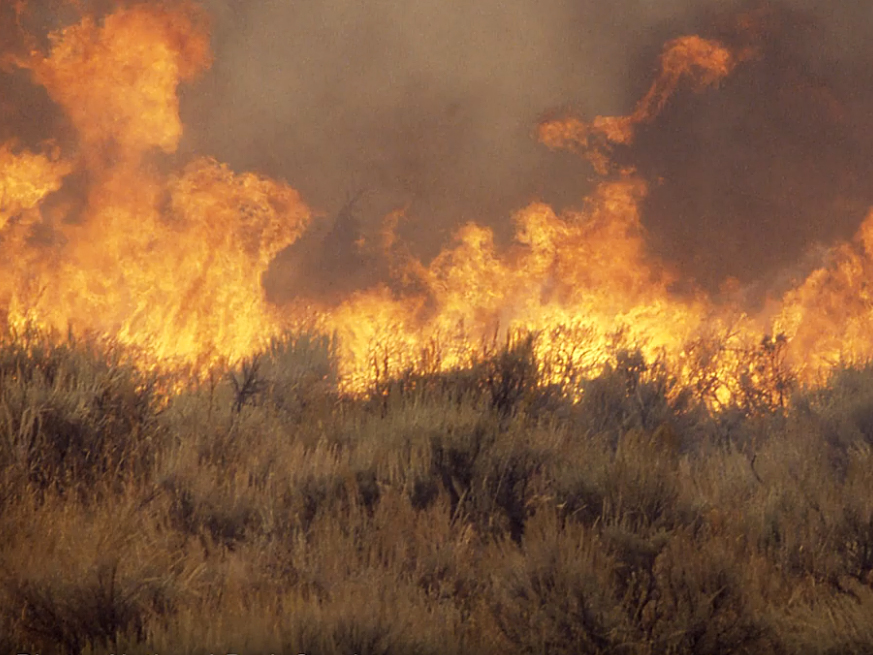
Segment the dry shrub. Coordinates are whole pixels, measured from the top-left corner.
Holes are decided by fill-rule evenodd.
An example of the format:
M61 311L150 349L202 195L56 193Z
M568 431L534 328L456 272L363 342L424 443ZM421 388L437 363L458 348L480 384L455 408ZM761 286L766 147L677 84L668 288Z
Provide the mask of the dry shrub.
M21 491L25 485L57 492L90 492L97 483L118 483L127 477L146 475L149 471L161 433L156 426L161 404L157 377L137 371L130 363L126 363L122 352L109 346L101 347L91 342L58 341L50 337L32 336L23 341L3 342L0 346L0 463L6 482L4 495Z
M652 569L653 587L649 600L640 608L640 622L647 650L653 653L690 653L704 655L769 652L772 648L771 629L762 613L747 571L747 563L729 544L719 540L697 540L686 530L669 538L655 559Z
M486 599L488 617L497 639L497 649L508 653L625 653L632 633L615 592L616 563L594 531L574 523L564 523L555 513L543 510L532 519L521 547L505 544L493 547L495 563L490 570L492 584Z
M873 651L873 589L852 579L840 580L838 588L831 593L824 594L812 602L788 607L780 617L780 629L787 651L812 655L865 655Z
M547 476L552 480L546 485L564 514L589 525L597 524L605 518L614 519L625 517L649 529L672 528L692 519L695 511L695 501L682 496L679 481L679 450L665 427L652 433L632 429L620 436L614 449L605 439L575 439L568 435L564 454L559 458L553 458L547 469Z
M793 404L781 408L781 343L762 344L759 358L737 364L747 372L744 404L722 410L696 402L663 365L621 352L593 378L551 355L566 374L557 384L545 384L534 341L518 338L453 372L439 374L437 365L378 381L367 398L337 392L330 339L286 339L230 374L201 375L182 392L162 397L159 382L125 365L123 353L79 342L41 340L33 335L0 348L0 651L56 653L152 652L501 653L873 653L869 628L873 574L873 472L869 368L841 372L827 388L795 394Z
M17 648L42 653L78 653L89 647L100 652L109 650L121 639L143 640L152 621L157 617L170 615L194 597L201 559L186 553L161 524L160 509L124 501L107 501L97 509L89 510L56 496L49 496L41 502L21 503L13 516L4 517L5 528L14 525L18 528L16 539L5 544L0 555L0 616Z

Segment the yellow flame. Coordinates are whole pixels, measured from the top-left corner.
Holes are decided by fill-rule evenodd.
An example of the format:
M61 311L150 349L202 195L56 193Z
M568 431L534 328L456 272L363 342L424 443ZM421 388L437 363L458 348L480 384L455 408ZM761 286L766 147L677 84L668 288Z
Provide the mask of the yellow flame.
M13 157L7 147L0 152L0 170L5 200L0 229L4 251L16 247L21 260L0 283L11 324L29 323L61 329L96 330L148 351L154 359L188 362L240 357L251 353L280 329L279 317L265 299L260 278L277 252L300 236L310 216L296 191L283 184L251 174L236 175L225 166L209 159L195 160L179 173L166 175L149 158L152 151L174 152L181 136L177 87L210 63L208 38L193 8L140 5L116 10L99 26L90 17L51 36L51 52L46 56L34 52L24 65L67 114L79 134L78 152L65 162L27 153ZM52 225L54 244L28 247L19 220L12 226L11 217L30 211L30 223L40 220L35 208L46 195L61 188L62 177L74 169L88 170L87 203L81 218L66 217Z
M786 295L774 323L753 320L737 308L718 306L699 293L678 297L669 290L675 279L666 266L648 253L639 211L649 186L633 169L618 170L609 159L612 145L631 143L637 126L655 119L685 77L699 90L715 85L750 54L693 35L669 42L660 58L661 71L630 116L552 121L540 125L539 138L549 147L573 148L591 160L603 178L580 210L557 213L546 204L532 203L515 214L515 239L510 249L497 248L491 230L473 223L461 227L448 247L427 265L401 252L393 229L403 213L386 217L381 244L403 292L382 285L352 294L336 307L272 307L266 300L260 279L276 254L303 234L311 213L292 187L251 173L238 174L213 159L200 158L171 173L158 155L175 151L182 133L177 94L179 86L211 63L205 20L192 4L139 4L119 8L99 23L88 17L51 35L49 52L16 59L65 111L78 135L76 152L62 154L48 143L41 154L0 144L0 304L7 323L100 332L143 350L148 364L201 364L251 355L285 327L302 321L340 336L342 376L347 389L365 389L375 375L394 375L430 356L426 365L438 371L471 363L486 340L516 330L538 331L537 353L558 379L569 370L592 370L613 356L616 341L639 348L648 359L667 358L684 381L715 402L727 402L746 380L776 379L783 351L806 381L841 357L872 356L873 214L864 223L855 242L835 248L831 262ZM78 192L83 198L82 211L71 213L63 199ZM757 348L762 356L752 365L743 354ZM788 341L763 336L784 331Z

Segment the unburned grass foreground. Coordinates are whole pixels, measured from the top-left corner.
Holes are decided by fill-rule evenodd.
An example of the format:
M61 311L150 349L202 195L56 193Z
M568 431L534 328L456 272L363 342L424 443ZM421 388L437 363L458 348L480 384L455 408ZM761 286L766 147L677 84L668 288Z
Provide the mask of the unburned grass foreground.
M123 350L31 334L0 345L0 653L290 653L324 654L578 653L677 654L750 653L873 653L873 368L840 369L825 388L796 391L790 402L764 403L773 390L749 388L748 401L715 409L678 385L665 367L625 351L596 375L579 381L574 393L542 381L531 338L519 338L467 369L448 373L416 373L380 380L362 397L338 392L330 339L305 335L285 340L236 369L167 394L165 382L126 363Z

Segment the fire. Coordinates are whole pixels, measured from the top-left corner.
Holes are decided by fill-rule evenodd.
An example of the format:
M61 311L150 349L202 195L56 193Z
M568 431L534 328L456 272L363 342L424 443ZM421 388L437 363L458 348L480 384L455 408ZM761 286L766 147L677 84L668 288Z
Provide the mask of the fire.
M730 73L739 62L751 56L751 50L734 53L718 42L704 39L697 36L685 36L672 41L665 46L660 62L661 66L660 72L646 94L638 103L631 115L619 117L598 116L589 124L577 118L543 122L539 127L539 139L550 148L580 149L601 174L608 173L610 166L609 152L611 144L628 144L633 141L636 125L652 122L661 112L683 78L688 78L695 89L701 91L716 84Z
M617 338L651 358L665 357L692 382L723 403L733 393L724 371L744 366L736 353L761 342L768 353L784 342L765 339L763 335L784 333L790 359L807 381L842 356L871 357L873 348L865 338L873 324L869 291L873 277L873 212L862 227L856 242L836 248L831 262L786 295L774 322L751 319L739 308L717 305L700 292L678 296L670 290L677 276L647 251L640 210L649 185L634 169L619 169L611 161L612 148L632 142L637 126L654 121L685 78L698 92L714 86L753 54L692 35L669 42L660 58L660 74L629 116L551 121L539 125L539 138L547 147L573 149L592 161L601 181L579 210L559 213L537 201L516 212L513 247L498 249L490 229L471 223L458 230L452 243L429 264L399 254L393 229L401 214L387 216L382 248L400 285L381 285L351 295L337 306L277 307L267 302L261 279L275 255L305 232L311 215L297 192L285 184L251 173L236 173L214 159L198 158L173 171L166 155L176 152L183 129L179 114L178 86L209 67L211 59L207 24L196 6L146 3L119 7L99 23L90 17L50 35L49 48L7 58L7 63L27 70L64 112L77 136L71 153L49 141L36 153L10 143L0 145L0 308L8 324L104 333L142 351L145 363L173 366L231 360L251 355L284 329L302 322L339 335L342 375L347 389L365 389L375 374L392 375L421 363L442 371L472 362L485 340L517 330L537 331L539 358L578 370L593 370L611 357ZM716 372L705 381L692 371L704 358ZM722 335L722 347L710 351L700 346L713 334Z
M704 319L707 309L703 301L673 301L667 289L673 277L646 254L638 207L648 188L643 180L630 172L602 183L581 211L558 215L547 205L534 203L516 214L516 246L506 254L496 251L491 231L469 224L456 233L455 244L439 255L428 267L416 266L409 274L417 276L424 292L414 297L394 298L386 287L354 296L337 309L324 314L325 325L339 333L346 348L346 377L363 382L376 362L396 374L414 362L403 354L414 356L435 340L441 344L442 366L448 368L468 363L478 344L498 331L528 330L550 335L537 344L543 359L573 350L572 367L589 369L604 362L618 333L628 333L631 343L653 358L663 351L677 355ZM388 342L398 358L386 361L377 350ZM582 334L587 345L582 350L573 346Z
M48 55L35 51L15 64L31 71L33 77L65 111L78 135L78 150L64 159L26 152L14 153L8 145L0 153L4 198L0 237L4 253L0 285L9 323L101 332L148 352L151 359L180 363L246 356L280 330L278 314L265 300L260 278L276 253L301 235L310 215L296 192L285 185L253 174L236 175L219 162L204 158L191 162L181 172L163 173L155 152L174 153L182 133L177 91L179 83L194 76L210 64L208 35L194 8L138 5L119 9L98 26L90 17L51 36ZM73 171L84 171L88 181L83 215L40 215L39 207L53 191L63 193L63 177ZM37 225L48 235L41 244L28 243Z
M46 195L60 188L62 178L71 171L71 167L51 155L27 153L16 155L8 144L0 147L0 230L6 228L14 217L20 217L19 220L32 221L37 217L34 211Z
M640 220L640 205L649 187L634 170L615 170L597 134L616 144L632 141L634 125L655 119L683 77L690 74L699 87L709 86L728 73L744 55L734 54L718 43L688 36L669 43L661 59L662 72L629 117L598 117L590 126L575 118L545 123L539 129L540 138L547 146L572 148L590 159L604 178L581 210L558 215L548 206L537 202L515 214L515 248L505 254L496 251L490 230L469 224L456 233L456 242L425 268L415 261L408 273L417 277L424 292L417 297L394 299L385 288L356 296L325 317L326 324L343 336L347 378L365 380L374 362L396 373L412 363L406 359L381 359L371 346L393 340L395 353L417 353L435 339L444 345L441 365L448 368L468 362L473 345L499 329L533 331L543 335L538 344L540 359L561 359L564 368L592 370L608 359L618 334L650 358L665 355L677 361L682 358L686 343L698 334L705 321L713 322L713 310L703 298L675 299L668 290L674 279L664 265L646 254L644 230Z
M840 245L832 251L830 261L823 267L815 271L797 288L786 294L782 308L776 322L779 328L791 337L791 352L795 363L810 379L837 364L862 362L873 357L873 340L869 339L873 331L873 210L861 225L853 243Z
M177 88L180 82L191 79L210 64L208 35L203 26L198 25L193 7L174 10L143 5L120 10L108 16L101 27L87 16L78 24L50 35L51 51L48 58L37 52L18 64L31 70L35 81L46 88L52 98L62 106L77 130L84 156L94 156L102 149L111 148L113 157L137 158L154 146L171 153L177 146L183 130L178 112ZM91 160L89 165L98 166L110 164Z

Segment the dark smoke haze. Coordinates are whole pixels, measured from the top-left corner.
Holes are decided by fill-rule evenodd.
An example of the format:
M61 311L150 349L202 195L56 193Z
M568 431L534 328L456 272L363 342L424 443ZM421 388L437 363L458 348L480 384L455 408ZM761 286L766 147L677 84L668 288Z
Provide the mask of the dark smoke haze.
M657 121L639 130L636 145L616 154L653 182L643 218L654 253L672 263L682 279L716 291L727 277L738 278L754 297L787 284L791 275L803 275L815 248L851 236L873 203L873 3L801 0L755 3L736 0L589 0L371 1L203 0L213 19L214 65L199 81L182 89L185 133L181 155L210 154L239 170L253 170L288 181L323 217L303 243L280 255L267 280L271 295L279 301L301 293L345 292L372 282L381 274L353 245L359 236L370 237L386 212L405 207L407 217L398 232L419 256L430 257L446 243L453 229L468 220L490 225L503 240L512 235L511 214L533 200L546 200L558 209L580 205L596 176L584 159L537 145L533 129L541 118L571 113L582 118L630 112L653 78L664 42L688 33L731 40L740 14L765 7L760 58L741 64L719 87L700 94L681 89ZM22 73L0 76L0 139L18 136L25 144L57 133L65 121ZM44 17L47 27L60 19L50 11Z
M366 222L398 206L409 206L405 236L416 241L422 254L432 254L456 225L468 220L489 223L504 237L511 232L510 213L536 198L561 206L578 204L590 186L592 171L569 154L549 152L533 140L532 128L545 113L569 109L583 117L628 113L650 83L663 42L687 33L726 37L738 14L755 6L739 2L540 0L461 2L406 1L246 2L211 0L210 7L216 17L214 70L186 100L189 145L194 150L212 152L239 168L256 169L286 179L316 206L334 214L352 192L365 191L356 210ZM801 259L812 244L850 237L873 201L873 115L873 51L868 38L873 26L873 4L795 1L772 5L765 23L762 58L742 66L717 90L703 94L679 93L660 120L642 131L631 152L619 153L650 179L663 181L651 191L644 217L654 251L676 265L681 275L714 290L728 276L770 287L774 275Z

